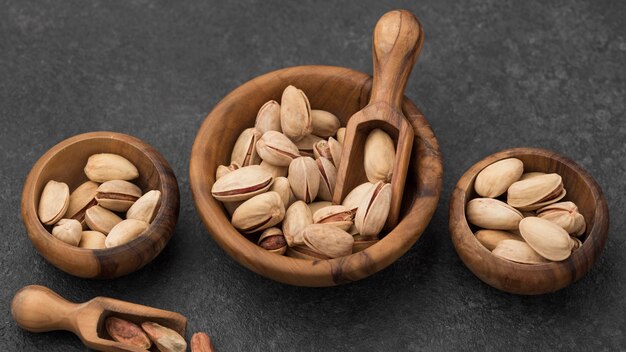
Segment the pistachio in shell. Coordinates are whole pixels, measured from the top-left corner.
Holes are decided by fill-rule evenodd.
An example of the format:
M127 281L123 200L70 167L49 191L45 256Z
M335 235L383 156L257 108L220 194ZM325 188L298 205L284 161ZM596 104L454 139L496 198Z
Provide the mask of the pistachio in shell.
M184 337L172 329L166 327L154 322L147 321L141 324L141 327L159 350L159 351L176 352L185 352L187 348L187 344Z
M77 247L88 249L102 249L106 248L105 243L106 237L103 233L96 231L83 231L81 235L80 241Z
M344 199L341 204L351 209L354 214L356 214L357 210L363 199L371 190L375 185L374 183L366 182L352 189Z
M309 134L300 140L295 142L294 142L298 149L301 156L305 156L314 157L314 148L316 144L324 139L313 134Z
M124 244L129 242L142 235L149 226L147 222L139 220L133 219L125 219L114 226L110 231L105 240L105 244L106 248L110 248Z
M289 167L288 179L296 199L302 200L306 203L312 202L316 197L318 193L320 181L320 175L317 164L314 159L307 157L300 157L293 160Z
M265 249L270 252L282 255L286 252L287 248L287 243L284 236L282 232L279 228L275 227L271 227L263 231L257 243L261 247Z
M216 170L216 174L215 179L217 180L223 176L227 174L240 168L241 168L241 165L235 162L231 162L231 164L227 166L225 165L219 165Z
M288 173L288 167L286 166L277 166L267 162L265 160L261 161L260 166L267 171L275 178L282 177L286 177Z
M377 236L384 226L390 209L391 199L391 185L382 181L378 181L364 196L357 210L354 223L359 233L364 236Z
M507 231L497 230L492 230L484 229L476 232L475 236L480 243L487 249L491 251L494 250L501 241L506 239L513 240L523 241L523 238L520 236Z
M495 255L501 258L518 263L525 264L538 264L547 263L548 261L540 255L526 243L522 241L506 239L499 242L496 248L491 252Z
M510 186L520 178L523 172L524 168L523 162L516 158L507 158L491 164L485 168L477 175L474 186L477 193L482 197L495 198L505 193Z
M95 198L99 205L107 209L117 212L125 212L142 196L142 192L140 188L134 184L130 182L122 180L112 180L102 183L98 188Z
M570 255L572 250L572 243L569 234L560 226L550 221L537 217L530 217L521 220L519 224L519 228L521 235L529 246L531 247L544 258L554 261L559 261L567 259Z
M95 198L99 184L92 181L86 181L74 190L70 195L70 201L69 206L66 212L65 217L78 220L83 226L83 228L86 228L85 217L85 213L88 208L97 204Z
M468 222L475 225L486 229L499 230L516 230L520 221L522 220L523 216L518 210L503 202L496 199L488 198L476 198L469 201L466 207L466 214Z
M282 226L282 230L288 245L290 247L303 244L301 237L298 237L299 232L305 227L313 223L312 213L306 203L302 201L296 201L287 209Z
M281 128L280 113L280 104L274 100L270 100L263 105L258 112L255 123L255 128L262 134L268 131L273 131L282 132Z
M340 205L333 205L317 210L313 215L313 223L326 224L331 225L339 228L347 232L353 224L354 215L351 210L347 207Z
M278 166L288 167L294 159L299 157L299 151L296 145L282 133L275 131L266 131L256 145L257 151L260 157L266 162Z
M319 200L331 201L333 197L333 193L335 186L337 174L337 171L334 165L328 160L324 158L320 158L315 160L317 165L320 176L320 182L317 196Z
M69 188L66 183L50 180L45 186L40 197L38 209L38 215L41 222L46 225L52 225L59 221L66 213L70 203L70 195Z
M82 226L80 222L74 219L60 219L52 229L52 235L58 239L66 243L74 246L78 246L81 238L82 230Z
M327 111L323 110L319 110L313 109L311 111L312 127L313 131L312 132L314 135L326 138L336 135L337 131L340 127L340 120L333 114Z
M276 192L280 195L286 210L296 200L288 180L286 177L276 177L270 189L270 191Z
M369 181L373 183L379 181L390 182L392 177L395 160L395 146L393 141L389 135L381 129L373 129L368 135L365 142L364 151L364 167L366 175Z
M306 246L313 251L321 254L330 258L336 258L349 255L352 253L352 249L354 242L353 236L337 227L325 224L311 224L301 230L301 235Z
M342 127L338 129L336 135L336 139L339 143L343 145L345 139L346 129L345 127Z
M246 128L239 136L233 148L231 155L231 164L235 163L243 167L251 165L257 165L262 161L256 150L256 144L263 134L255 128Z
M266 192L271 186L273 179L270 173L258 165L250 165L231 172L223 176L214 183L211 192L214 197L219 200L224 202L241 201L249 199L259 194Z
M147 192L136 201L128 210L126 214L126 219L134 219L143 221L148 223L152 222L156 215L158 210L161 198L161 192L158 190L152 190Z
M86 165L84 171L88 178L92 181L101 183L112 180L124 180L128 181L136 178L140 175L137 169L129 160L119 155L110 153L102 153L100 154L95 154L89 157Z
M537 217L551 221L560 226L570 234L577 237L581 236L586 231L586 222L583 215L578 212L578 207L571 200L566 202L560 202L551 204L538 210L537 211Z
M247 200L238 207L233 213L231 221L234 227L245 233L251 233L263 230L270 227L274 226L282 221L285 215L285 210L283 202L279 194L275 192L267 192L255 196Z
M314 214L317 210L333 205L332 202L328 201L314 201L316 202L308 203L307 205L312 214Z
M91 207L86 211L85 216L85 220L88 226L91 230L98 231L105 234L109 234L112 228L123 220L114 213L98 205L96 205Z
M310 105L308 99L302 90L290 85L283 92L281 100L280 113L281 128L283 133L292 140L297 141L312 133L313 130Z
M507 203L512 206L522 211L535 210L556 202L564 197L566 193L563 184L561 176L555 173L551 173L534 177L513 183L507 190Z

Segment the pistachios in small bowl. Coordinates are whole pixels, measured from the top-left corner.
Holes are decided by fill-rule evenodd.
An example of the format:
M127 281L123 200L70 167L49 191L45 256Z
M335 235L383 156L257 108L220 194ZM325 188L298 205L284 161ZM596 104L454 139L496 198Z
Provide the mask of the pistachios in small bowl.
M138 269L153 259L163 248L171 236L177 219L179 202L178 187L171 168L158 152L145 143L131 136L109 132L95 132L80 135L64 140L51 149L39 159L27 177L22 198L22 217L31 241L43 256L54 265L67 272L77 276L91 278L109 278L121 276Z
M536 148L518 148L497 153L483 160L467 171L459 181L450 201L449 226L455 248L463 261L478 277L492 286L508 292L526 294L538 294L558 290L581 278L589 269L604 247L608 230L608 212L606 202L599 187L590 175L572 161L555 153Z

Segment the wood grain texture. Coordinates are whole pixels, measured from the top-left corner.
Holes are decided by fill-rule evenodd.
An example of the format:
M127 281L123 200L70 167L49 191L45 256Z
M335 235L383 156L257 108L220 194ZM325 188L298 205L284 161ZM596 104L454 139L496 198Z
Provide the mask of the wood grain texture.
M139 325L143 322L149 321L158 323L174 330L185 337L187 318L177 313L140 305L105 297L97 297L85 303L77 304L69 302L45 286L31 285L23 288L16 293L11 304L11 313L18 326L30 332L44 332L60 330L70 331L79 337L87 347L100 351L130 351L137 352L146 350L117 342L112 340L105 327L105 322L108 317L113 316L133 322ZM156 350L153 345L152 351Z
M31 169L23 188L21 207L22 218L30 239L41 255L56 267L70 274L85 278L115 278L137 270L153 260L165 246L173 234L179 211L179 191L175 175L166 160L153 148L137 138L123 134L111 132L93 132L75 136L60 142L44 154ZM95 250L78 248L62 242L50 234L51 227L45 226L39 221L36 210L43 187L50 180L65 182L72 190L87 180L83 170L89 156L103 152L119 154L132 162L139 169L139 178L133 181L145 192L154 189L161 191L161 204L157 214L145 234L126 244L112 248Z
M350 191L360 184L367 181L363 163L365 142L369 133L376 128L384 130L394 141L396 151L391 186L392 193L390 209L384 229L388 231L394 228L398 221L414 136L413 128L402 114L401 106L404 90L416 59L420 52L424 38L421 26L413 14L404 10L394 10L383 15L376 25L373 36L373 79L370 102L364 109L354 114L347 123L342 153L341 163L337 171L337 178L333 198L334 204L340 204Z
M458 182L451 196L449 214L449 228L453 243L460 258L473 273L486 283L503 291L519 294L541 294L559 290L580 279L591 267L603 250L608 236L609 218L607 202L599 186L591 176L573 161L556 153L547 150L534 148L515 148L496 153L482 160L469 169ZM475 197L474 182L477 174L487 166L497 161L515 156L524 162L524 172L539 171L549 173L555 172L561 175L567 194L563 201L571 201L575 203L587 221L587 231L583 239L583 245L564 261L533 265L518 264L497 257L480 244L473 233L476 229L469 225L465 216L465 208L468 201Z
M401 210L401 222L376 244L361 252L345 257L329 260L310 261L275 255L264 250L248 240L233 227L221 203L212 197L211 192L217 166L229 163L231 151L237 137L245 128L253 126L258 109L267 101L279 99L285 87L293 85L303 90L308 97L312 108L327 110L334 114L345 124L347 119L366 105L370 94L371 77L351 69L329 66L300 66L278 70L258 77L240 86L225 97L204 120L197 134L193 147L190 162L190 184L197 211L209 232L220 246L240 264L259 274L280 282L302 286L329 286L351 282L367 277L385 268L406 252L420 237L435 211L441 190L442 164L438 144L432 130L423 115L412 102L405 98L402 107L415 135Z

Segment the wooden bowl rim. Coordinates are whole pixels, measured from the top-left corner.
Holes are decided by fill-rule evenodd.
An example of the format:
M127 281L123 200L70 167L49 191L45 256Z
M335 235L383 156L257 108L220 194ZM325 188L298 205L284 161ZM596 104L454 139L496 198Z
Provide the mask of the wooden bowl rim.
M513 292L485 281L480 274L481 269L490 266L497 266L504 268L506 272L515 271L524 275L534 275L538 273L556 270L563 271L569 271L579 263L586 263L580 259L584 257L591 258L591 264L577 270L577 277L572 277L567 284L561 287L554 286L551 290L543 292L531 292L531 294L552 292L561 289L578 280L588 271L602 251L608 236L609 219L607 202L600 187L591 175L571 159L555 152L546 149L527 147L520 147L503 150L488 156L471 166L460 178L451 196L449 206L449 230L455 249L464 263L474 274L490 285L501 290L513 293L528 293L526 292ZM594 197L596 204L594 208L592 228L587 229L587 237L580 248L572 253L570 257L564 261L530 265L512 262L501 258L494 255L479 242L470 227L465 215L465 207L468 201L465 195L468 188L479 172L489 165L499 160L526 155L535 155L551 159L568 167L579 175ZM469 251L483 254L481 265L476 265L466 260L465 255L469 255ZM469 250L461 246L461 242L472 247ZM601 209L605 210L606 217L601 216ZM532 287L527 287L528 291L532 291Z
M424 188L415 198L430 197L419 212L415 211L417 200L413 202L406 215L414 215L425 222L422 231L415 231L412 227L417 221L407 221L412 216L406 216L400 220L397 226L376 244L360 252L344 257L326 260L318 260L312 261L273 254L261 248L244 237L231 225L220 206L215 206L206 201L212 198L209 187L209 194L203 194L201 184L205 179L199 159L202 155L205 131L213 128L213 119L219 118L213 114L220 106L224 105L250 87L262 87L265 80L281 79L285 80L292 74L296 75L309 70L325 70L327 75L355 80L360 79L367 80L363 87L367 87L372 77L356 70L337 66L306 65L288 67L265 73L242 84L233 90L220 101L205 118L200 127L193 145L190 161L190 186L197 211L209 233L218 244L237 262L260 275L284 283L299 286L332 286L360 280L382 270L407 252L420 237L433 216L437 206L441 190L442 177L437 178L432 187L420 177L425 173L421 169L415 182ZM403 115L418 115L424 120L417 122L421 133L416 133L416 140L423 140L440 170L443 170L438 143L433 131L420 110L405 96L403 102ZM218 231L216 223L218 218L224 223L228 224L228 230L225 234ZM409 240L400 237L400 232L410 232L414 231ZM332 272L333 282L328 282L329 272ZM374 261L384 263L375 269ZM361 261L355 260L358 256L366 259ZM343 267L343 272L336 271ZM406 109L413 110L407 113Z
M146 230L147 234L138 237L125 244L111 248L99 249L88 249L70 245L54 237L43 225L38 219L35 199L36 195L34 189L43 170L52 157L61 151L75 144L94 139L112 139L127 144L140 151L154 165L157 171L161 169L170 170L170 174L158 172L158 176L162 185L172 183L177 184L174 174L170 166L158 151L148 144L136 137L121 133L106 131L96 131L76 135L61 141L45 152L37 161L31 169L24 184L22 192L21 208L22 220L32 243L41 241L47 250L51 252L61 252L68 255L85 255L90 253L99 258L105 258L111 256L123 254L136 255L134 248L140 248L143 242L167 235L167 231L160 229L157 225L163 218L168 207L178 207L179 192L178 188L162 188L161 203L154 219ZM38 252L47 259L47 254L43 252L35 245ZM35 214L32 222L27 215L29 213ZM56 267L71 274L71 273L51 262ZM177 220L177 215L174 219L174 225ZM146 154L145 150L153 152Z

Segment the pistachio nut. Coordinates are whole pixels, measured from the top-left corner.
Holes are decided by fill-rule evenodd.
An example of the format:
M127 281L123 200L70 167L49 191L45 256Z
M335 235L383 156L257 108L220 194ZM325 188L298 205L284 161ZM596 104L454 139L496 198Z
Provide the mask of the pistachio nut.
M328 201L315 201L317 202L308 203L307 205L312 214L313 214L320 209L333 205L332 202Z
M187 348L187 344L184 338L175 331L171 329L154 322L143 322L141 327L152 341L159 351L176 352L185 352Z
M276 177L269 191L277 192L280 196L286 209L296 200L288 180L286 177Z
M330 258L336 258L349 255L352 253L352 249L354 242L354 237L337 227L325 224L311 224L301 230L301 235L306 246L313 251L321 254Z
M272 227L265 230L261 235L257 243L261 247L273 253L278 253L276 254L282 255L286 252L287 248L287 243L284 236L282 232L278 227Z
M98 188L95 198L99 205L107 209L118 212L125 212L132 206L134 202L142 196L142 192L140 188L134 184L127 181L119 180L112 180L102 183Z
M311 260L326 260L330 258L322 254L316 252L308 248L305 244L292 247L288 247L286 254L287 256L300 259Z
M274 178L281 177L286 177L288 172L288 167L286 166L277 166L267 162L265 160L261 161L260 166L271 174Z
M147 192L136 201L128 210L126 214L126 219L134 219L143 221L149 223L151 223L157 214L161 198L161 192L158 190L152 190Z
M354 215L350 209L344 206L340 205L334 205L327 207L323 208L317 211L313 215L313 223L326 224L331 225L339 228L345 231L349 230L353 224Z
M356 214L357 210L363 199L371 190L375 185L369 182L366 182L354 188L344 199L342 203L346 207L350 208L353 213Z
M88 226L91 230L98 231L105 234L105 235L109 233L113 227L123 220L114 213L100 206L96 205L91 207L86 211L85 216L85 220Z
M344 127L342 127L337 130L337 135L336 133L337 138L336 138L339 143L343 145L344 143L345 136L346 132L346 128Z
M128 243L141 235L148 228L149 224L144 221L133 219L127 219L120 222L113 227L110 231L106 238L105 243L106 248L110 248L124 244Z
M231 172L223 176L214 183L211 191L213 196L217 199L224 202L240 201L249 199L259 194L267 191L271 186L273 179L270 173L258 165L250 165Z
M67 211L70 203L70 195L69 188L66 183L49 180L43 190L39 201L38 212L39 218L44 225L53 225L63 217Z
M101 249L106 248L105 244L106 236L100 232L96 231L82 231L81 237L79 242L78 247L88 249Z
M499 196L506 192L509 187L520 178L523 172L524 168L523 162L516 158L507 158L491 164L485 168L477 175L474 186L477 193L483 197L494 198Z
M337 171L334 165L330 161L325 158L319 158L315 160L317 165L320 176L319 187L317 197L322 200L331 201L333 197L333 193L335 186L337 174Z
M487 249L491 251L494 250L501 241L506 239L513 240L523 241L523 238L521 236L514 234L510 232L499 230L487 230L483 229L476 232L475 236L480 243Z
M79 244L81 238L82 230L82 226L78 220L72 219L60 219L52 229L52 235L58 239L68 244L75 246Z
M373 183L379 181L390 182L392 177L395 160L395 146L393 141L389 135L380 129L375 129L371 131L366 139L364 149L364 167L366 175L369 181Z
M309 134L300 140L295 142L301 156L307 156L314 157L314 148L315 144L325 139L312 134Z
M235 162L232 162L229 166L223 165L219 165L216 170L216 180L227 174L240 168L241 168L241 165Z
M554 261L559 261L567 259L570 255L572 250L572 243L569 234L560 226L550 221L536 217L530 217L521 220L519 224L519 228L521 235L529 246L531 247L544 258Z
M355 226L359 233L364 236L376 236L382 229L386 221L390 209L391 199L391 185L382 181L378 181L364 196L359 206L355 216Z
M281 128L280 111L280 104L274 100L270 100L263 105L258 112L255 123L255 128L262 134L270 130L275 131L282 132Z
M296 199L302 200L306 203L312 202L316 197L318 193L320 181L320 176L317 164L314 159L307 157L300 157L293 160L289 167L288 179Z
M292 160L300 156L298 149L294 143L282 133L275 131L267 131L256 144L256 148L259 155L265 162L278 166L288 167L292 161Z
M534 177L513 183L509 188L507 192L507 203L510 205L523 211L539 209L549 204L554 203L561 199L565 196L566 192L564 188L561 176L555 173L551 173Z
M255 196L242 203L234 212L231 221L234 227L245 233L251 233L271 227L281 222L285 215L285 210L283 202L280 195L275 192L267 192Z
M581 236L586 231L586 223L583 215L578 212L578 207L571 200L566 202L560 202L551 204L538 210L537 211L537 217L551 221L560 226L570 234L577 237Z
M136 167L128 160L120 155L108 153L103 153L99 154L95 154L89 157L86 165L84 171L88 178L92 181L101 183L112 180L132 180L138 177L139 173Z
M325 158L332 162L334 166L338 169L341 158L342 147L340 143L335 140L334 138L330 137L328 141L324 140L318 141L314 146L313 150L315 158Z
M341 124L339 119L333 114L327 111L322 110L318 110L312 109L311 114L313 134L320 137L327 138L335 135Z
M231 155L231 164L236 163L243 167L251 165L257 165L262 161L256 150L256 144L263 134L255 128L247 128L239 136L233 148Z
M126 320L111 316L107 318L105 323L108 334L114 340L121 343L147 350L152 346L152 343L146 334L138 325Z
M538 176L545 175L545 173L543 172L529 172L527 173L523 173L520 178L519 181L524 180Z
M312 213L306 203L302 201L296 201L287 209L282 226L282 230L288 245L290 247L303 244L302 238L299 236L299 232L305 227L313 223Z
M466 214L468 222L482 228L496 230L516 230L520 221L522 220L523 216L518 210L503 202L496 199L488 198L476 198L469 201L466 207Z
M87 181L82 184L73 191L70 196L70 202L65 217L78 220L83 226L83 228L86 228L85 217L85 213L88 208L97 204L95 198L99 184L92 181Z
M504 259L518 263L527 264L536 264L547 263L548 261L531 248L526 242L515 240L507 239L500 241L496 248L491 252L495 255Z
M295 141L299 140L312 133L313 129L310 104L308 99L302 90L290 85L283 92L281 100L280 113L281 129L286 136Z

